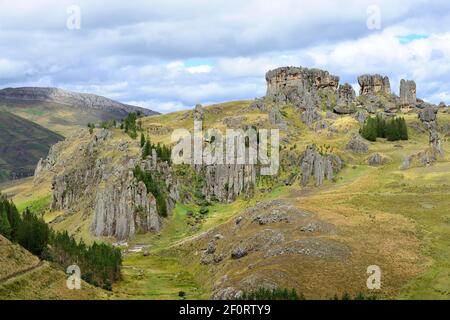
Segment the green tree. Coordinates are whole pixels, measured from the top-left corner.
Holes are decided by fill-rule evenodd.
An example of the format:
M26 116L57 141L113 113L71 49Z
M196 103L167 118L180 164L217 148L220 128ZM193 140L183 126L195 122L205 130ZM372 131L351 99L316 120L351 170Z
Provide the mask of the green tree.
M42 218L38 218L35 214L26 209L23 213L23 219L18 229L17 235L17 239L18 243L35 255L41 256L43 252L47 247L49 240L50 234L50 230L48 226Z
M0 212L0 234L7 238L11 240L11 232L12 230L7 216L6 211L2 210Z
M140 142L140 147L143 148L145 146L146 140L143 132L141 133Z
M377 135L377 120L371 117L369 117L366 121L361 130L361 135L366 139L370 141L376 141Z

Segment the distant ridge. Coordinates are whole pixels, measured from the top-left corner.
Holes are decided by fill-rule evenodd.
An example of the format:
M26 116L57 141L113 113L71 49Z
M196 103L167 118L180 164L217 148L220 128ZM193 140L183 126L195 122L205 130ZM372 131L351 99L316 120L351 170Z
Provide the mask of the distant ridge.
M93 94L79 93L52 87L21 87L17 88L7 88L0 90L0 100L7 101L28 101L49 102L84 109L94 109L109 112L118 112L125 115L131 112L141 111L140 112L147 116L159 114L158 112L148 109L136 106L121 103L111 99Z

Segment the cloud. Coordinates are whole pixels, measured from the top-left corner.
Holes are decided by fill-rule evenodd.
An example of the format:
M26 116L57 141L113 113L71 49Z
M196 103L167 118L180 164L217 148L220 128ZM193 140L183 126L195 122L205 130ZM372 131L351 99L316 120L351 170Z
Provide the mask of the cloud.
M356 77L363 73L382 73L390 76L394 90L402 77L418 81L418 95L434 102L447 98L450 91L450 52L449 47L450 1L403 0L395 1L382 0L312 1L284 0L277 1L259 0L229 0L225 2L201 0L155 0L151 1L137 0L131 4L121 1L55 0L43 0L36 3L25 0L3 0L0 15L0 82L1 86L50 85L86 92L92 92L123 101L136 101L147 107L166 112L201 103L253 98L265 94L265 71L279 66L292 65L324 68L341 77L342 82L356 83ZM66 29L67 6L78 5L81 11L81 30ZM367 8L375 3L380 12L380 30L370 30L367 26Z

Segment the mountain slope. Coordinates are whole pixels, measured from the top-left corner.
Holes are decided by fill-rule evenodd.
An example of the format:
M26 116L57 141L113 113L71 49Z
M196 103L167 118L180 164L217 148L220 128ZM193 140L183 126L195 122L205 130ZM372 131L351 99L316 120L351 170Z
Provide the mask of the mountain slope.
M91 94L78 93L55 88L27 87L21 88L7 88L0 91L0 109L9 111L24 118L37 123L50 130L66 135L75 128L86 126L89 122L94 123L98 123L105 120L122 120L129 112L140 112L147 116L159 114L151 110L121 103L104 97Z
M14 300L33 299L54 299L58 300L65 299L99 299L106 298L107 294L102 290L94 287L82 281L81 290L69 290L66 285L67 275L60 269L45 261L41 261L36 257L19 245L12 243L0 235L0 299Z
M24 178L32 175L39 159L45 157L48 153L50 146L63 139L62 136L47 129L37 124L5 111L0 112L0 182L12 179Z

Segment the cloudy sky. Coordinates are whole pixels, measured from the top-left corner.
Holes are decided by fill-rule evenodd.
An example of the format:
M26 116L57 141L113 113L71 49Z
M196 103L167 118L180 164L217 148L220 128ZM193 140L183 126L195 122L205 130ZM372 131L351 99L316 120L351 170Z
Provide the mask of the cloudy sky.
M115 99L165 112L190 108L197 103L207 104L240 99L251 99L265 95L265 71L276 67L289 65L321 68L341 77L341 82L348 82L357 88L356 77L364 73L379 73L390 77L393 90L397 92L400 78L413 79L417 82L419 96L429 101L450 103L450 0L418 1L337 0L333 1L265 0L199 0L160 1L152 0L116 1L38 0L0 0L0 87L35 86L54 86L76 91L95 93Z

